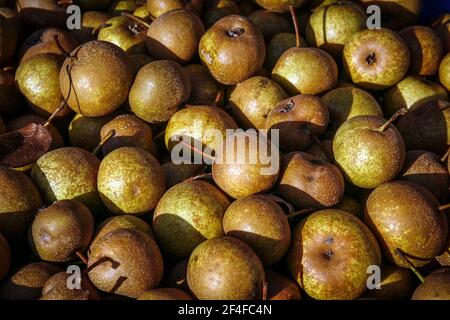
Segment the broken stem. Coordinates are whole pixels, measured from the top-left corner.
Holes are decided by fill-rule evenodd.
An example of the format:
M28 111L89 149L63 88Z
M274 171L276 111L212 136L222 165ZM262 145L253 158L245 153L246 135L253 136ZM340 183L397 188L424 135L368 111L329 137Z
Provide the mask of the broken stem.
M422 283L424 282L424 278L420 273L415 267L407 258L399 248L398 248L394 251L396 255L398 255L401 260L408 265L410 270L414 273L421 282Z
M450 153L450 147L449 147L446 152L441 158L440 160L441 162L445 162L447 159Z
M446 204L445 204L438 207L439 211L442 211L447 209L450 208L450 203Z
M405 115L407 112L408 111L407 108L401 108L388 120L379 128L376 130L382 133L383 132L398 118L401 116Z
M80 251L76 251L75 253L80 260L87 266L88 264L88 260L86 256Z
M100 150L111 138L115 136L116 133L115 130L110 130L108 133L100 142L95 148L92 152L93 155L97 155L97 154Z
M60 105L52 114L43 125L46 129L50 125L53 120L64 107L65 107L66 103L64 100Z

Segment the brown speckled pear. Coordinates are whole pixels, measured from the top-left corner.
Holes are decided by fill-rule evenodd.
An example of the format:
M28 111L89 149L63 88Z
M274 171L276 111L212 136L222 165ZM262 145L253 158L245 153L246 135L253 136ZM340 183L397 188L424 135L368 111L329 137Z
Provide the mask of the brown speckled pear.
M393 180L399 173L403 165L405 157L405 146L402 137L397 129L391 123L383 129L383 125L387 124L385 119L375 116L356 116L343 123L336 133L333 142L333 149L335 160L348 182L363 188L372 189L385 182Z
M156 155L156 147L153 141L153 136L151 128L147 123L134 115L128 114L124 114L116 117L103 126L100 132L100 136L101 140L105 139L112 130L114 133L113 137L104 144L102 148L103 154L106 155L112 151L122 147L137 147Z
M189 1L179 0L147 0L146 3L147 9L149 13L152 17L157 18L161 15L169 11L177 9L186 9L189 5L192 10L197 13L202 9L203 0L193 0Z
M165 13L153 21L150 25L147 32L146 44L149 54L158 60L172 60L184 64L189 62L198 51L198 44L202 35L205 31L203 24L199 17L191 11L185 10L174 10Z
M171 150L178 141L177 137L191 138L199 142L204 146L212 149L213 150L220 146L221 141L216 141L213 134L209 131L214 130L218 130L225 139L227 129L236 129L238 128L233 118L222 109L212 106L189 106L180 110L171 117L167 125L165 132L165 142L168 149Z
M272 37L268 43L266 53L266 57L264 65L267 69L271 72L274 67L281 56L287 50L296 46L296 37L294 33L278 33ZM301 37L300 40L300 47L306 47L307 45L306 41Z
M114 291L115 294L136 298L146 291L154 288L158 286L162 278L163 272L163 260L159 249L155 241L147 234L137 229L122 229L112 231L97 239L95 243L90 246L88 264L88 268L95 264L97 266L91 269L88 274L90 279L95 286L99 289L106 292L110 292Z
M267 300L301 300L301 293L300 288L297 283L288 278L277 273L269 269L265 269L266 276L266 280L268 289L267 296Z
M381 272L381 276L380 289L372 289L366 291L366 296L368 297L385 300L402 300L410 298L414 287L412 286L414 285L412 273L407 269L399 267L388 262L384 261L380 267Z
M36 29L50 27L65 28L69 15L66 11L68 4L57 0L17 0L17 9L20 20L26 22L26 24L31 26Z
M7 275L10 267L11 261L11 253L9 245L7 241L4 236L0 233L0 261L1 259L2 263L0 266L0 282Z
M95 237L94 241L100 238L104 235L112 231L123 228L128 229L137 229L147 234L155 240L155 236L150 226L147 222L140 218L136 216L130 215L121 215L112 217L105 220L99 225Z
M413 182L418 184L432 192L438 199L449 187L449 174L446 166L440 160L439 156L431 152L420 150L413 150L406 153L405 162L401 174L401 180Z
M429 276L425 277L424 282L413 292L412 300L450 300L450 268L443 268L432 272Z
M36 263L31 263L22 267L4 281L0 287L0 298L3 300L36 300L41 296L41 292L47 280L57 273L62 271L61 267L44 262L34 262Z
M306 1L307 0L255 0L256 3L263 8L269 11L281 13L288 12L291 5L297 8L301 7Z
M221 160L213 162L212 167L212 173L214 181L220 188L233 198L237 199L266 191L272 188L275 184L279 175L279 151L276 146L261 135L259 135L254 131L236 131L225 139L222 149L215 150ZM234 153L235 157L232 158L226 155L230 155ZM259 146L267 146L262 150ZM258 146L256 151L254 145Z
M357 218L347 212L335 209L325 209L314 213L298 223L293 232L293 238L290 251L288 255L288 267L292 276L312 298L322 300L345 300L358 298L367 288L366 280L369 275L367 271L369 266L381 264L381 252L375 238L368 228Z
M354 34L344 48L343 55L343 61L345 70L355 84L361 87L373 90L382 90L394 85L402 79L408 71L410 60L410 55L409 50L405 42L398 34L391 30L383 28L381 29L366 29Z
M410 267L394 250L399 249L411 263L418 267L425 265L442 251L446 241L448 229L446 215L438 210L439 203L432 193L417 184L405 181L394 181L381 185L372 192L367 200L364 217L364 221L375 234L383 250L384 255L391 261L402 267Z
M93 285L88 278L86 273L82 272L81 279L80 288L69 288L67 284L72 279L69 279L72 275L66 272L59 272L47 280L42 290L42 295L38 300L99 300L100 296L98 290Z
M439 67L439 80L442 85L448 90L450 91L450 53L448 53L442 60Z
M0 232L8 238L17 239L25 234L28 226L31 221L33 216L43 204L40 194L33 182L24 174L4 167L0 167L0 188L2 191L0 194Z
M143 149L131 147L122 147L111 152L101 162L98 173L98 189L101 199L110 211L117 214L144 214L149 212L156 207L159 200L165 191L165 184L164 175L161 167L155 157Z
M371 115L383 117L383 111L375 98L369 93L361 89L354 87L341 87L332 90L320 98L321 100L329 110L330 116L330 123L327 131L330 135L334 135L337 129L347 120L353 117L361 115Z
M242 241L234 238L226 236L205 241L196 248L192 254L189 260L187 272L187 278L189 287L196 298L203 300L257 300L261 298L265 273L262 265L258 257L249 246Z
M285 33L292 32L293 28L289 19L282 15L265 10L257 10L248 15L248 19L260 30L262 34L265 39L269 40L277 34L281 33Z
M314 140L314 135L321 135L325 130L329 121L329 112L327 108L317 96L306 95L298 95L278 102L278 103L268 115L266 119L265 128L269 130L275 129L279 130L280 140L280 149L287 152L303 150L309 146Z
M139 117L144 120L151 123L156 122L166 122L175 113L181 104L189 98L191 90L190 83L182 67L177 62L166 60L158 60L150 63L141 68L138 73L131 88L129 95L129 102L132 112Z
M31 177L40 191L46 203L51 204L58 200L68 200L72 199L80 201L87 206L94 215L100 211L103 207L97 191L97 175L100 162L96 157L84 149L73 147L67 147L51 151L42 156L32 167Z
M266 50L263 37L260 31L254 26L252 22L243 16L235 15L229 15L219 20L209 29L205 33L201 39L199 45L199 52L200 58L215 79L222 84L233 85L238 83L250 77L260 70L263 65Z
M311 14L306 27L306 36L308 43L312 46L317 47L326 51L334 57L340 59L344 47L349 40L353 35L361 30L366 28L367 17L363 8L351 1L339 1L325 6L321 6Z
M189 80L191 85L191 94L188 102L193 105L213 105L213 104L218 93L223 87L217 81L213 79L204 66L197 64L192 64L184 67L184 69Z
M50 206L38 213L31 226L31 246L42 260L52 262L67 262L76 258L76 251L83 252L88 246L92 238L94 231L94 221L91 213L87 207L80 202L75 200L63 200L55 202Z
M137 300L179 300L177 301L184 300L192 300L192 297L191 297L185 292L179 289L173 288L156 288L158 289L153 289L145 292L138 297Z
M63 57L49 53L35 55L28 59L21 62L16 72L15 79L19 89L35 112L43 116L48 117L60 106L63 101L63 96L60 91L59 73L63 62ZM58 117L62 117L67 115L72 111L66 106L62 111L58 113Z
M288 201L298 208L316 208L320 209L333 206L340 202L344 193L345 183L342 174L336 166L328 162L323 161L309 154L302 152L293 152L285 155L282 160L280 178L277 187L279 194Z
M305 150L304 152L308 153L314 156L323 161L328 162L332 162L334 161L334 157L332 147L333 140L318 140Z
M285 254L289 247L291 235L290 229L287 217L279 205L265 195L254 195L237 200L230 205L224 215L223 224L224 232L228 236L237 238L247 243L255 252L260 257L261 261L264 265L270 265L279 261Z
M231 106L231 113L241 126L241 127L248 128L264 129L266 125L266 119L269 114L277 105L280 101L286 99L288 96L280 86L275 82L265 77L255 76L241 82L234 88L229 99L229 103Z
M386 91L383 97L383 108L387 115L389 116L393 114L399 109L403 107L410 109L416 108L430 101L443 100L448 100L448 94L444 87L430 80L416 76L408 76L387 91Z
M70 108L76 112L89 117L96 117L106 115L112 112L118 108L126 101L133 79L133 68L129 58L123 50L117 46L111 43L103 41L90 41L76 48L64 62L59 77L61 91L64 97L68 97L67 101Z
M98 40L112 43L123 49L128 54L141 54L147 52L145 41L146 41L146 28L141 25L137 22L128 17L122 16L118 16L110 19L105 22L104 27L100 28L97 37Z
M199 180L188 180L174 186L166 192L159 202L154 212L153 219L153 228L163 250L170 255L181 258L188 257L199 243L209 239L224 235L222 224L223 216L230 202L224 194L216 187L206 182Z

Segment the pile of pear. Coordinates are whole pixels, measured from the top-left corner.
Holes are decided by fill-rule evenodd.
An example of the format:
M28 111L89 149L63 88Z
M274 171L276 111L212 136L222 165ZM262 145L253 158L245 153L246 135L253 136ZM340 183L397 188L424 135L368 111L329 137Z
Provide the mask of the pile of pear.
M443 13L429 21L418 21L426 1L372 0L339 1L335 0L90 0L58 1L0 0L0 300L87 300L110 299L168 300L268 300L431 299L450 300L449 166L450 124L450 13ZM68 30L66 6L76 4L82 11L80 29ZM381 9L381 28L368 28L366 8L376 3ZM249 155L244 162L217 161L224 150L235 149ZM80 287L72 290L67 284L72 270L80 270ZM212 128L228 138L222 144L208 133ZM174 155L187 160L183 164Z

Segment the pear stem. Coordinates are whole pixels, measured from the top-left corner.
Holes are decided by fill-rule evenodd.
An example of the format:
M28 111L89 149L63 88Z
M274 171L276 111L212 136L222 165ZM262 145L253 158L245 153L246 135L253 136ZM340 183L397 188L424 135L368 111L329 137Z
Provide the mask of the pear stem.
M165 130L164 130L160 132L153 137L153 141L155 141L164 136L165 134Z
M57 4L58 6L65 5L72 5L73 3L73 1L71 0L59 0L58 2L57 0Z
M85 255L81 252L80 251L76 251L75 253L80 260L86 265L88 265L88 260Z
M206 158L210 159L212 161L216 160L215 159L215 157L208 154L197 148L186 142L182 140L179 142L186 146L190 148L190 149Z
M313 211L315 209L310 208L306 208L308 209L304 209L296 211L295 211L287 215L287 219L291 219L300 215Z
M442 211L447 209L450 208L450 203L449 203L442 205L438 207L439 211Z
M57 34L53 36L54 41L59 50L68 58L70 57L70 53L67 52L62 46L60 40L59 42L59 38Z
M14 71L15 69L15 67L13 66L7 66L2 69L4 72Z
M215 98L214 102L214 106L219 107L221 104L222 99L224 94L223 90L219 90Z
M65 107L66 103L64 100L60 105L52 114L43 125L46 129L50 125L53 120L61 110Z
M288 211L289 214L295 211L295 210L294 206L290 203L286 201L280 197L277 196L273 194L265 194L264 196L268 198L277 203L283 204L287 207Z
M186 179L186 181L191 181L200 179L205 178L210 178L212 177L212 173L206 173L204 174L200 174L190 178Z
M289 8L293 22L294 26L295 33L296 39L296 47L300 47L301 43L300 37L300 33L298 23L296 12L294 6L290 5Z
M145 21L142 19L131 14L127 12L122 12L121 15L129 18L148 28L150 27L150 24Z
M445 162L447 159L450 153L450 147L449 147L446 152L441 158L440 160L441 162Z
M414 273L421 282L422 283L424 282L424 278L421 274L415 267L407 258L399 248L396 248L394 252L395 252L396 256L397 254L401 260L408 265L410 270Z
M262 299L263 301L267 301L268 295L268 284L265 280L263 283L262 294Z
M405 115L407 112L408 111L407 108L401 108L387 121L379 128L376 130L382 133L383 132L397 119L401 116Z
M111 138L115 136L116 133L115 130L110 130L108 133L100 142L95 148L92 152L93 155L97 155L97 154L100 150Z

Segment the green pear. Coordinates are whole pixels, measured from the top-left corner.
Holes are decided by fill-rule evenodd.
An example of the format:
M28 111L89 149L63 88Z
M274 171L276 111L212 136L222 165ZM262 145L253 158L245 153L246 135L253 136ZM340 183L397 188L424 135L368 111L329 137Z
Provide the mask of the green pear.
M283 53L289 49L296 46L296 37L294 33L278 33L271 38L267 46L267 50L266 57L264 65L269 71L273 71L272 70ZM300 47L306 47L307 45L306 41L301 37L300 40Z
M450 53L448 53L442 60L439 67L439 79L442 85L449 91L450 91Z

